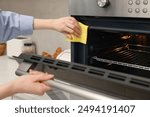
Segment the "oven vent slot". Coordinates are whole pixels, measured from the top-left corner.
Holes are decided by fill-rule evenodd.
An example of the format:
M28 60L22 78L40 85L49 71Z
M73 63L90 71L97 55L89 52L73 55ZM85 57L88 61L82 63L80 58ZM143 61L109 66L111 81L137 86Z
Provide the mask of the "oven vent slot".
M52 64L56 61L48 59L44 59L43 62L45 63Z
M72 69L80 71L85 71L86 67L78 66L79 65L74 65L73 64Z
M125 81L126 79L126 77L124 76L114 74L110 73L108 76L108 78L109 78L121 81Z
M149 82L145 82L140 80L133 79L129 82L136 85L138 85L146 87L150 87L150 83Z
M54 66L48 66L49 68L54 70L58 70L58 68Z
M37 61L40 61L41 59L41 57L33 56L30 58Z
M104 75L105 72L97 70L91 69L88 71L88 73L97 75L101 76L105 76Z
M70 64L61 62L58 62L57 65L63 67L68 68Z

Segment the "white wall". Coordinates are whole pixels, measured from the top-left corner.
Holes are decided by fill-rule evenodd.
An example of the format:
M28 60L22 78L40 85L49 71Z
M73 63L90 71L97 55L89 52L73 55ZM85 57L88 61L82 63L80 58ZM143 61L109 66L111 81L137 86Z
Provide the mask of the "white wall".
M37 18L57 18L66 16L70 16L68 14L68 1L70 0L0 0L0 9L13 11L16 12L27 15L31 15ZM61 47L64 49L70 48L70 43L66 42L65 39L64 35L63 35L60 33L53 31L43 31L39 30L41 31L34 31L34 32L32 36L36 44L37 48L38 55L39 53L40 55L42 51L46 51L50 53L54 52L54 51L57 47Z

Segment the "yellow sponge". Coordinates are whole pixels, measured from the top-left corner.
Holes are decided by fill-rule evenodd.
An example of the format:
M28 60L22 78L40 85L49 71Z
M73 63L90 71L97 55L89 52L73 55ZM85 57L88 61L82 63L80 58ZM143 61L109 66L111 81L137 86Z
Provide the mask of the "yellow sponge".
M84 23L79 22L79 26L81 27L81 31L82 33L80 37L81 38L76 37L73 35L72 34L73 39L71 39L67 38L66 40L70 42L79 42L85 44L87 43L87 36L88 30L88 26L83 24Z

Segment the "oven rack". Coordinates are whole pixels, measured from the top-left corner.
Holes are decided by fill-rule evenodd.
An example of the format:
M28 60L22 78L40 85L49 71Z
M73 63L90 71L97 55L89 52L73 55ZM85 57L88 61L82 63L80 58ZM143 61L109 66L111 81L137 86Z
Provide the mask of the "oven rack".
M149 70L150 62L150 48L149 48L145 46L141 47L143 46L131 45L128 44L128 45L120 47L118 47L109 51L106 50L105 52L101 52L97 57L97 58L101 58L114 61L117 61L113 63L116 63L118 61L119 64L127 63L129 64L129 66L133 67L137 68L136 67L140 69L140 67L145 68L145 70ZM125 64L123 65L127 66Z
M31 69L32 69L49 73L54 74L55 77L59 80L64 81L68 83L92 90L97 92L101 92L112 96L116 96L121 98L122 99L150 99L150 79L146 78L119 72L94 67L81 64L54 59L43 57L39 55L31 54L21 54L20 56L15 59L20 63L18 69L16 70L16 74L18 75L22 75L26 73Z
M150 72L150 48L146 46L133 45L127 44L128 45L117 47L118 48L108 49L106 50L102 52L103 51L99 52L99 54L98 55L91 57L91 63L89 63L93 66L101 67L107 69L108 69L125 73L132 74L139 76L141 76L149 78Z
M101 58L99 58L96 56L95 56L91 58L99 62L104 62L110 64L108 65L116 64L117 65L129 67L138 69L145 70L150 72L150 67L143 66L141 65L131 64L126 62L122 62L110 60Z

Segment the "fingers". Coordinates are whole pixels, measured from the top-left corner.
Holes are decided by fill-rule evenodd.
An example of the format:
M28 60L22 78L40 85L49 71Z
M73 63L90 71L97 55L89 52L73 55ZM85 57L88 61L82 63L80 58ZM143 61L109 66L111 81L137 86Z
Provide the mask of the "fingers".
M75 26L70 23L68 23L65 30L67 32L71 34L69 35L73 35L77 37L80 37L80 32Z
M80 27L78 22L75 18L71 17L64 17L66 18L61 18L57 20L55 21L57 21L56 25L60 24L57 29L58 30L63 33L65 34L65 36L71 39L73 39L73 36L80 37L81 33L81 27Z
M53 89L49 86L44 84L45 83L41 83L37 82L39 83L35 83L32 88L33 89L28 89L30 90L26 92L29 93L38 95L42 95L46 92L50 90L51 90Z
M54 75L50 74L40 74L36 76L34 80L35 81L36 81L39 82L37 81L42 82L47 80L51 80L54 79Z
M31 70L30 69L29 74L32 75L33 79L33 81L37 81L42 82L47 80L51 80L54 79L54 75L52 74L45 73L37 71Z
M29 72L29 74L33 75L37 74L41 74L41 72L30 69Z
M81 29L79 28L79 24L77 22L75 23L71 21L67 24L67 27L71 30L70 33L72 33L77 37L80 37L81 33ZM71 31L72 31L73 32L71 32Z
M60 32L65 34L65 36L72 39L74 37L72 36L79 37L80 37L81 33L81 28L78 22L75 18L71 17L64 17L62 18L61 18L53 20L53 24L52 22L53 26L53 30L54 29Z
M70 18L71 23L76 27L71 27L76 29L76 33L77 31L80 35L81 33L81 27L80 27L78 22L75 18L71 17Z
M76 36L76 37L80 37L81 33L81 29L78 22L77 21L77 20L72 17L69 17L69 19L66 25L67 29L66 27L66 32L68 32Z
M73 35L68 33L64 32L64 34L66 37L67 38L72 40L73 39Z
M44 84L39 84L41 85L41 89L37 90L39 91L38 94L38 95L42 95L46 92L50 90L52 90L52 88L51 87L46 85L43 83Z

